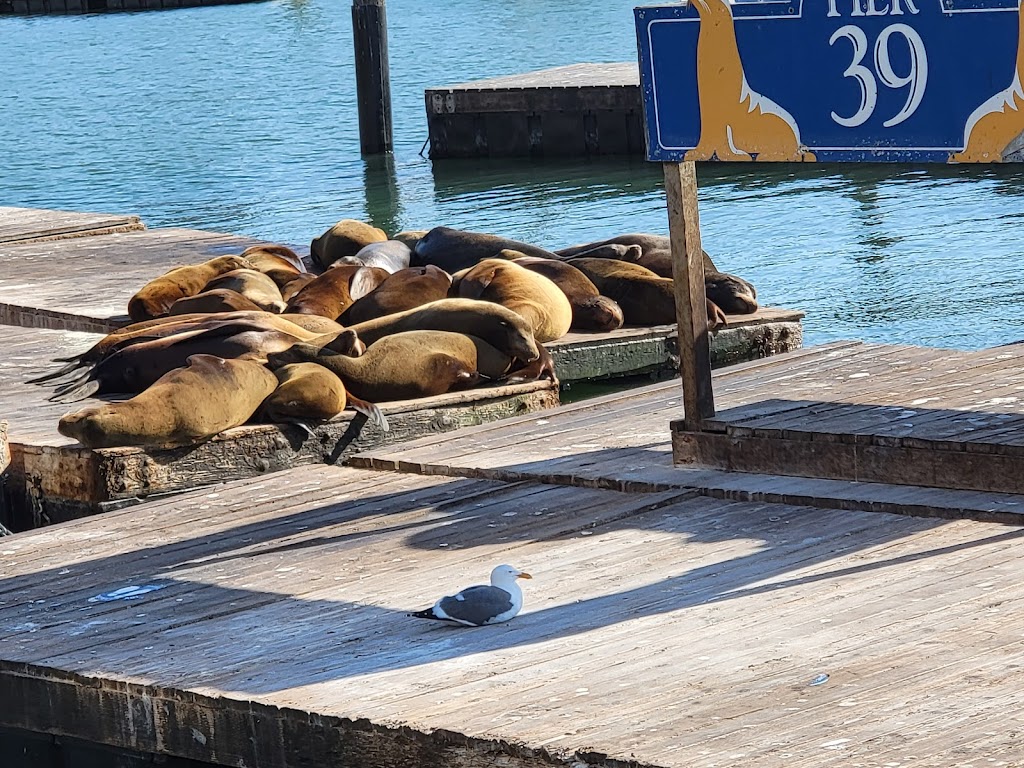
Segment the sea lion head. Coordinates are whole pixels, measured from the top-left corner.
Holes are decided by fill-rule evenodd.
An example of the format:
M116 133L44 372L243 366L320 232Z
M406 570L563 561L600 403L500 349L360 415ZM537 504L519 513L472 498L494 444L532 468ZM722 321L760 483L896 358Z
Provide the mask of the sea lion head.
M252 264L241 256L233 255L217 257L206 262L206 266L216 270L219 275L237 269L252 269Z
M350 329L346 329L336 335L333 340L324 345L323 349L333 352L352 357L359 357L365 352L366 348L365 344L359 339L355 330Z
M77 440L84 445L99 447L119 444L117 437L121 431L117 426L123 418L111 404L106 403L99 405L87 407L78 411L65 414L58 421L58 432L67 437Z
M623 312L618 303L608 297L600 295L589 298L574 306L573 325L589 331L602 332L608 332L620 328L624 322Z
M705 287L707 299L715 303L725 312L731 314L748 314L756 312L758 308L757 295L755 287L742 278L726 273L705 274Z

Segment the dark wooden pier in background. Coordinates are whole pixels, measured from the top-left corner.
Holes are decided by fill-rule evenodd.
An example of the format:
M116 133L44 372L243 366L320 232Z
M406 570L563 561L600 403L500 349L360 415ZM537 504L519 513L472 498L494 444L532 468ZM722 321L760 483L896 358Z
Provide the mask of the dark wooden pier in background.
M0 0L0 15L14 15L79 14L112 11L158 10L254 2L258 0Z
M431 159L466 157L568 157L602 155L642 155L644 151L643 109L636 61L623 63L583 63L531 72L426 89L425 96Z

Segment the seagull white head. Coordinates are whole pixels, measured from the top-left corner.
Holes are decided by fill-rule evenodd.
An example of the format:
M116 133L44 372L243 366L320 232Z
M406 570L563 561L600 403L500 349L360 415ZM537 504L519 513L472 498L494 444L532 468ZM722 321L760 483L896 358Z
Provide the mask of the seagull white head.
M532 579L531 575L512 566L507 564L502 564L493 569L490 576L491 585L504 588L513 583L519 578L528 579Z

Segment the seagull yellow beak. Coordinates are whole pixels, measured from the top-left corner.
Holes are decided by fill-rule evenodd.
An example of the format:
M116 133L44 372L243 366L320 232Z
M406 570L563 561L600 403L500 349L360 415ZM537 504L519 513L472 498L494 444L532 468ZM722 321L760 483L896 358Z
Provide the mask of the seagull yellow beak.
M528 573L524 572L520 572L517 574L517 578L530 579L532 579L532 576Z

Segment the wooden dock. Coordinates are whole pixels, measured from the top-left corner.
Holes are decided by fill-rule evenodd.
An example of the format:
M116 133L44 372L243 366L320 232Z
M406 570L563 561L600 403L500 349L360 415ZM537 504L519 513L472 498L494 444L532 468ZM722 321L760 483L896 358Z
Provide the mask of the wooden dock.
M584 63L427 89L425 96L431 160L459 157L556 156L584 156L618 154L640 155L644 152L643 109L636 61L623 63L596 64Z
M86 213L0 206L0 244L60 239L92 235L145 230L139 216L97 213Z
M1014 765L1019 756L1020 635L1015 609L1024 597L1017 566L1022 526L710 499L679 489L643 493L322 467L297 469L3 539L0 545L0 700L19 704L0 708L0 761L18 768L27 749L71 759L89 744L102 744L140 762L154 754L249 768L316 766L494 766L815 768L825 765ZM523 613L507 625L462 630L406 617L444 593L481 579L500 561L531 571Z
M245 2L252 2L256 0L0 0L0 15L64 15L103 12L153 10L162 10L179 8L202 7L224 4L233 4Z

